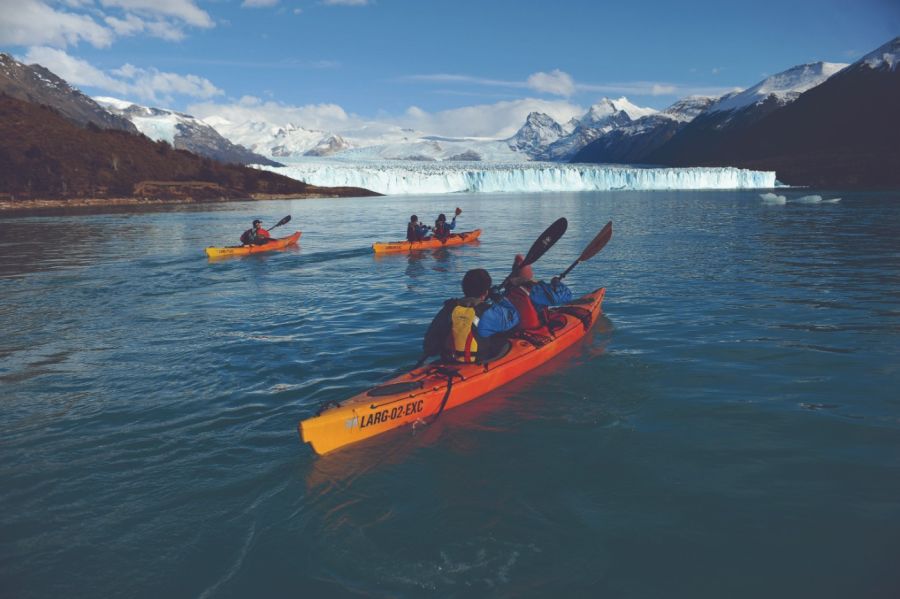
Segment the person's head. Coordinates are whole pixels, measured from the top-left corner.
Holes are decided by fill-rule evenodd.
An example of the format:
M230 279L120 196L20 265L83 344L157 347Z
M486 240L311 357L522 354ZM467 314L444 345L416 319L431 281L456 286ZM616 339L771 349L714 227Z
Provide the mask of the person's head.
M253 228L257 228L261 227L262 221L257 219L252 222L252 224Z
M531 266L529 265L523 267L521 266L524 261L524 257L520 254L517 254L514 260L512 271L513 278L520 281L528 281L533 280L534 274Z
M492 284L492 280L488 272L483 269L472 269L465 274L462 280L462 290L466 297L479 298L486 297Z
M417 215L413 214L412 216L411 214L410 221L412 223L416 223L418 222L418 218Z
M442 213L438 215L437 221L440 222L444 222L446 221L446 217L445 214Z

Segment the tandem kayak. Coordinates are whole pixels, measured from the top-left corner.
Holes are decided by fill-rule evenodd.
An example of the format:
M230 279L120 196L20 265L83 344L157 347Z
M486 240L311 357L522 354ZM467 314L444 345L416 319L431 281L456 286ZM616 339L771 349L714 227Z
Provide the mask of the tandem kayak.
M269 251L284 248L297 242L301 235L299 231L287 237L278 238L273 241L263 245L241 246L215 247L207 247L205 251L209 258L215 258L244 255Z
M565 305L551 308L552 330L545 328L518 335L514 334L500 353L486 362L467 364L439 362L426 365L322 410L315 416L302 421L298 425L301 440L310 444L316 453L324 454L345 446L414 422L438 415L442 409L450 409L477 398L517 378L549 360L584 337L600 313L605 290L601 288Z
M417 242L404 241L386 242L376 242L372 246L375 253L380 253L403 252L460 245L477 240L481 233L480 228L472 231L464 232L457 234L452 234L445 240L440 240L433 237Z

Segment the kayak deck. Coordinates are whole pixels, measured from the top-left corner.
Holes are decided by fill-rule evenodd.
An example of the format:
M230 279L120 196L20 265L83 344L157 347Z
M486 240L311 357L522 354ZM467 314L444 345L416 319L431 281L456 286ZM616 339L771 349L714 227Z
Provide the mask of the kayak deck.
M482 234L480 228L475 230L456 234L452 234L444 241L431 237L422 241L414 242L407 241L383 242L376 242L372 246L375 253L407 252L415 250L436 248L460 245L474 241Z
M269 251L283 248L296 243L299 239L302 233L298 231L287 237L278 238L271 242L262 245L240 246L214 247L213 246L205 248L206 255L212 258L245 255Z
M501 355L482 363L432 363L395 378L383 384L363 392L300 422L298 428L301 440L310 444L316 453L323 454L416 421L428 419L440 411L451 380L449 392L444 409L450 409L475 399L517 378L549 360L584 337L599 315L605 289L600 288L566 305L550 309L557 326L551 331L545 327L522 336L513 335Z

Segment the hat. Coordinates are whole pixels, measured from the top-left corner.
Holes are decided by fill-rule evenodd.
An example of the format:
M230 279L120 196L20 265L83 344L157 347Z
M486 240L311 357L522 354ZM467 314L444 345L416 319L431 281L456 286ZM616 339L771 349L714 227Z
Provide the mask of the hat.
M528 281L533 279L534 275L531 266L529 265L522 267L521 266L525 259L521 254L517 254L514 261L512 271L512 276L514 280Z
M252 222L253 225L262 224L262 221L258 219L257 219Z

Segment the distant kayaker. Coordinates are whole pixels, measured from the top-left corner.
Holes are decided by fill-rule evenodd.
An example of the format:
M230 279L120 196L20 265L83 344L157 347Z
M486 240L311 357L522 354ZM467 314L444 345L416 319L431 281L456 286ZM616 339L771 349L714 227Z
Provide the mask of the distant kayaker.
M252 228L247 230L241 235L240 240L243 245L264 245L272 240L269 232L261 227L262 223L259 219L252 221Z
M507 284L505 296L516 309L519 319L517 328L521 330L535 330L547 325L549 320L549 307L570 302L573 296L571 290L555 276L549 283L534 280L532 269L530 265L522 267L525 258L520 254L515 257L510 279Z
M456 227L456 216L461 213L461 209L457 208L455 214L450 223L447 223L445 214L441 213L435 222L435 225L433 229L433 235L436 239L445 240L451 235L451 231Z
M429 227L419 223L417 215L413 214L410 218L407 228L407 236L406 234L407 241L414 242L422 241L426 238Z
M496 297L494 303L488 302L492 281L488 272L483 269L468 270L462 280L463 298L447 300L432 322L425 336L423 347L425 355L440 355L445 361L466 363L489 359L501 351L505 339L499 334L514 329L520 320L513 304L506 297Z

